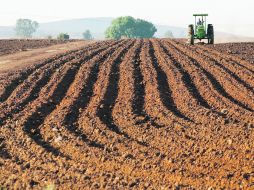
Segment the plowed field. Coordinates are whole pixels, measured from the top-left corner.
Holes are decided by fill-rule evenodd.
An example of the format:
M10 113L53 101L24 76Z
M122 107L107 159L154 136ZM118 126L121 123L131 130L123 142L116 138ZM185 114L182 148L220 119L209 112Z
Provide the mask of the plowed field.
M9 77L5 73L0 76L0 186L15 189L33 188L38 190L53 183L57 189L208 189L254 189L254 65L247 61L205 46L190 46L178 41L153 39L147 40L127 40L96 42L81 49L49 59L39 64L22 69Z
M222 51L228 54L229 54L240 57L244 59L250 61L248 62L254 63L254 56L253 52L254 48L254 43L252 42L246 42L242 43L233 43L217 44L213 46L211 44L211 47L219 51Z

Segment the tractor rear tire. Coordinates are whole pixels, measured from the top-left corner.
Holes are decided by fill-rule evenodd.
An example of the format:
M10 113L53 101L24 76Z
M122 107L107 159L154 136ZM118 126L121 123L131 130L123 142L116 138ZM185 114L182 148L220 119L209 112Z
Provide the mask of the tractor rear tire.
M189 44L194 45L194 26L193 25L189 25L188 28L188 40Z
M214 29L212 24L208 24L207 32L208 36L208 44L214 44Z

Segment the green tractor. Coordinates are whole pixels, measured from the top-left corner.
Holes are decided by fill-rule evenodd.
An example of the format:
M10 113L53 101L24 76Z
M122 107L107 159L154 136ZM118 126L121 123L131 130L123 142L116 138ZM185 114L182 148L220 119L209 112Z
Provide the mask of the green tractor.
M200 41L204 39L208 39L208 44L214 44L214 29L212 24L210 24L206 25L206 16L207 18L208 14L193 14L193 15L195 18L195 23L194 25L192 24L188 26L188 39L190 44L193 45L195 39L199 39Z

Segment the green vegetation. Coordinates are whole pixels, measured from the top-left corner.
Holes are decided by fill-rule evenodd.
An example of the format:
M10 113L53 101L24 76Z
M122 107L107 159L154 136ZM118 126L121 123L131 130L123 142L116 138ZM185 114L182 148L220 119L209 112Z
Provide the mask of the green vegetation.
M131 38L149 38L153 37L153 36L157 30L155 26L151 23L147 21L140 19L134 19L134 18L130 16L125 16L127 17L120 17L112 21L112 22L111 26L107 29L105 33L105 37L111 39Z
M165 32L164 37L167 38L174 38L174 37L173 33L169 30Z
M60 33L57 37L58 40L69 40L70 36L66 33Z
M82 35L83 35L83 39L88 40L92 40L93 38L92 34L91 34L90 30L86 30Z
M50 184L48 185L43 189L46 190L56 190L56 188L54 184Z
M16 23L15 32L16 30L16 35L20 37L27 38L31 38L33 33L35 33L39 26L38 22L30 20L31 19L18 19Z
M49 35L47 37L48 40L52 40L53 38L53 36Z

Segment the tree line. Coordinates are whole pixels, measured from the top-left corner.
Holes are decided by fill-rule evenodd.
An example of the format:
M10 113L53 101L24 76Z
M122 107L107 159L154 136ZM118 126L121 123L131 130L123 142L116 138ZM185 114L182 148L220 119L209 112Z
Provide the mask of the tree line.
M110 26L106 29L105 34L105 38L108 39L112 39L133 38L152 38L157 31L156 27L152 23L145 20L140 19L136 19L130 16L126 16L124 17L120 17L113 20ZM33 21L29 19L18 19L16 23L15 32L16 30L16 35L23 38L31 38L34 33L36 32L39 27L39 23L35 21ZM93 38L92 33L91 34L90 30L86 30L83 34L82 32L83 39L90 40L94 39ZM66 33L60 33L57 37L57 39L62 40L67 40L71 37ZM167 31L164 36L167 38L173 38L173 35L171 31ZM48 39L52 39L52 36L48 36Z

